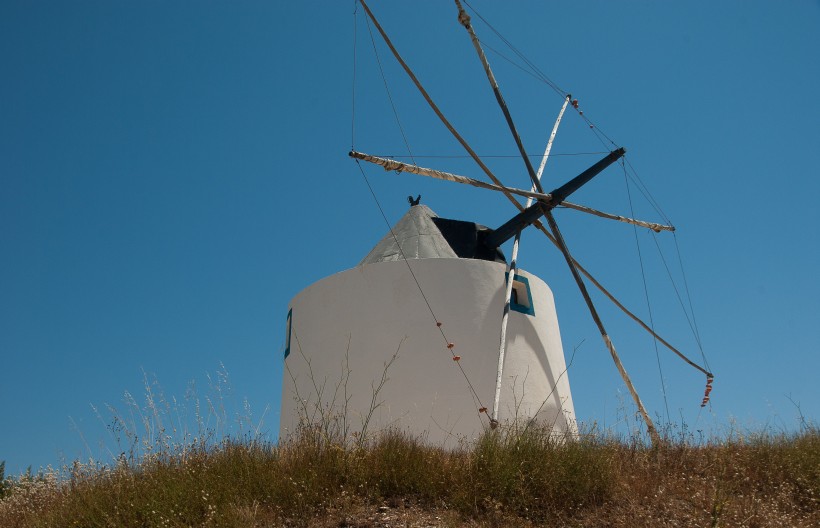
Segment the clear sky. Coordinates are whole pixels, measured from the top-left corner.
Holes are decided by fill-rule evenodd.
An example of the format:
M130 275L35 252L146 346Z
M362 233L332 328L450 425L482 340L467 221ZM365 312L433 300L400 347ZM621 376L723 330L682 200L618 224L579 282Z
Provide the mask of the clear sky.
M285 320L289 300L308 284L357 264L387 229L348 151L351 146L354 2L35 2L11 0L0 3L0 457L12 472L115 451L107 403L126 413L125 392L143 401L143 371L158 381L166 398L185 404L192 380L204 399L224 366L231 380L221 388L229 419L247 403L272 440L277 431ZM562 89L571 92L594 125L628 150L628 160L679 232L657 237L678 286L682 286L675 245L680 251L704 351L717 377L711 406L700 412L703 377L664 350L658 351L667 397L665 402L653 341L594 294L607 326L649 409L662 422L686 423L691 430L796 430L800 411L808 420L820 418L820 278L817 153L820 148L820 4L816 1L632 2L472 2L473 7ZM441 108L508 186L526 187L528 179L464 30L451 3L372 1L373 10ZM619 428L631 410L624 388L558 252L536 231L523 236L520 266L547 280L555 293L565 350L577 353L569 374L579 420ZM639 314L648 314L632 227L563 210L555 214L576 257ZM514 209L495 193L364 168L391 223L402 216L411 192L442 216L500 226ZM377 40L377 47L401 125L419 164L481 177L474 165L462 153ZM357 12L355 148L367 152L405 157L407 150L387 99L361 8ZM562 96L505 60L516 56L475 16L479 37L503 55L487 52L530 154L542 152ZM650 234L637 233L656 327L684 351L701 358ZM565 181L601 156L602 146L574 111L568 113L544 175L545 187ZM615 165L574 196L574 201L619 214L631 214L623 172ZM632 185L635 214L648 220L662 220Z

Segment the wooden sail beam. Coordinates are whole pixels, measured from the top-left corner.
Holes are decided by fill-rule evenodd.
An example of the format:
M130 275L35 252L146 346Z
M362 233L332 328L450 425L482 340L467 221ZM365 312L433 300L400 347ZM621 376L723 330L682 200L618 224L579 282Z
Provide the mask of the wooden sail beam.
M543 193L543 189L523 145L522 141L513 121L510 113L499 86L488 61L470 21L470 17L463 8L459 0L455 0L459 12L458 17L459 22L464 26L468 33L479 58L497 101L524 162L529 176L532 182L533 190Z
M540 181L551 151L553 143L557 133L558 128L561 122L566 109L571 99L571 95L567 95L565 98L558 116L555 122L547 143L539 168L536 175L539 180Z
M609 213L604 212L591 208L585 206L564 201L561 206L571 209L590 214L603 218L609 219L631 224L650 229L656 232L665 231L675 231L675 226L667 225L643 221Z
M507 281L505 291L505 302L503 310L499 338L499 348L496 385L493 404L491 426L497 426L502 384L507 341L506 337L511 305L511 299L514 281L517 270L517 261L520 244L521 230L515 234L510 260L507 269ZM536 177L540 181L558 129L567 106L570 100L569 95L565 100L554 124L545 149ZM529 197L526 203L526 207L530 207L535 199ZM532 191L536 190L533 185Z
M348 156L381 166L388 171L394 171L405 172L468 185L484 189L502 192L506 191L512 194L536 200L548 202L552 200L552 195L492 184L464 176L410 164L391 159L371 155L355 151L351 151ZM634 219L601 211L571 202L563 201L561 205L568 208L601 217L647 228L657 232L664 231L674 231L675 227L666 225Z
M437 179L470 185L479 188L509 193L538 200L551 200L551 195L519 189L496 184L492 184L468 177L406 163L387 158L375 156L355 151L350 151L348 156L381 166L387 171L391 171L406 172L419 175L431 177Z
M653 445L660 445L661 438L629 377L601 320L594 305L566 244L556 223L551 211L546 211L545 215L555 240L565 259L587 305L588 309L600 332L603 340L618 370L642 416Z

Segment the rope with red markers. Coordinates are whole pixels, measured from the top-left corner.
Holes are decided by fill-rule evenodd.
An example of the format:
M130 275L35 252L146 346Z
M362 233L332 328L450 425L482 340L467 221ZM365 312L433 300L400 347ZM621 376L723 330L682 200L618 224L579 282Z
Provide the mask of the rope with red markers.
M704 396L701 404L701 408L705 407L709 403L710 399L710 394L712 390L712 385L714 378L713 376L708 376L704 393Z

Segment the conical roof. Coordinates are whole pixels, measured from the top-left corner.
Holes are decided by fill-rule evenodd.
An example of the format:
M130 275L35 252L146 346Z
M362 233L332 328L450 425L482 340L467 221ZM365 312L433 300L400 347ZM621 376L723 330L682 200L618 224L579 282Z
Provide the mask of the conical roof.
M414 205L393 227L358 265L380 262L402 260L402 253L406 259L441 258L459 258L432 219L438 216L428 207L424 205Z
M441 218L428 207L424 205L413 205L409 210L368 254L358 265L407 259L446 258L474 258L493 261L506 262L500 250L487 248L483 243L485 237L491 230L476 223Z

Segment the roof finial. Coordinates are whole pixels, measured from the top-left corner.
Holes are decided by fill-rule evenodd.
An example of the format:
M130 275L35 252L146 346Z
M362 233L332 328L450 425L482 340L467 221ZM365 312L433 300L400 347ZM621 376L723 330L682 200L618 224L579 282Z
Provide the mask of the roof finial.
M421 199L421 195L419 194L414 200L412 196L411 195L407 197L409 203L411 207L419 205Z

